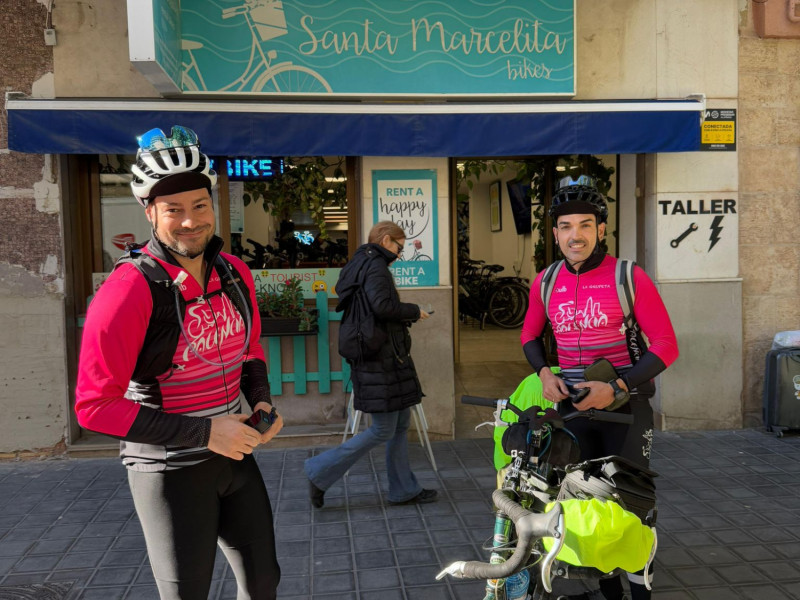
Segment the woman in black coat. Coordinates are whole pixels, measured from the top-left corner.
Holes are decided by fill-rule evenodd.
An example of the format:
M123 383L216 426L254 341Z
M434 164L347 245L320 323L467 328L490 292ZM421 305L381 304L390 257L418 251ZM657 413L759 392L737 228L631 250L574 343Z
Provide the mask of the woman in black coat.
M343 324L350 318L349 308L358 289L362 287L370 309L376 318L376 349L363 352L358 359L350 361L354 394L354 408L371 414L372 426L341 445L306 460L304 467L310 482L311 501L315 507L323 507L324 492L344 475L357 460L381 443L386 443L386 461L389 486L388 499L390 504L424 503L436 501L437 491L422 488L409 466L407 437L412 407L420 402L423 394L410 353L411 343L409 328L412 322L430 317L418 305L401 302L388 266L402 254L406 236L402 229L391 221L384 221L376 224L370 231L367 244L362 245L343 269L336 286L340 307L344 307Z

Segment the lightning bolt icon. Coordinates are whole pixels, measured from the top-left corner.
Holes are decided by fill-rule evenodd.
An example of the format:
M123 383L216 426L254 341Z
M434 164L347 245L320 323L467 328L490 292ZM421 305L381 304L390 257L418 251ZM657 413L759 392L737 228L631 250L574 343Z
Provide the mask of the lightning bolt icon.
M710 227L711 233L709 240L711 243L709 247L709 252L716 245L720 238L720 233L723 228L720 224L724 216L716 216L713 221Z

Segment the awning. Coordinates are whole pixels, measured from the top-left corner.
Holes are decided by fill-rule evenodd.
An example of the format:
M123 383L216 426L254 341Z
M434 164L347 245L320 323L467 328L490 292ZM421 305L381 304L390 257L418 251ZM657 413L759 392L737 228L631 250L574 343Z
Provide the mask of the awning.
M700 132L703 103L697 100L667 100L598 102L588 101L497 103L380 104L352 103L283 103L163 100L61 100L16 99L10 96L6 104L9 127L9 148L14 151L44 154L133 154L135 136L157 126L165 130L177 123L196 130L207 153L218 156L243 155L302 156L316 155L474 157L561 154L623 154L694 151L700 148Z

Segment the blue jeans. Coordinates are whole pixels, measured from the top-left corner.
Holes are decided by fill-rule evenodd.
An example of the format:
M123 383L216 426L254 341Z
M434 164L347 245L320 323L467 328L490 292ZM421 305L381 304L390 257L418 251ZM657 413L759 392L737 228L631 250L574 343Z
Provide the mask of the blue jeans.
M388 500L394 502L403 502L416 496L423 490L409 466L407 432L409 427L411 408L395 412L381 413L371 413L372 426L335 448L326 451L305 461L304 468L306 475L319 489L327 490L338 480L363 456L373 448L385 442L387 473L389 485Z

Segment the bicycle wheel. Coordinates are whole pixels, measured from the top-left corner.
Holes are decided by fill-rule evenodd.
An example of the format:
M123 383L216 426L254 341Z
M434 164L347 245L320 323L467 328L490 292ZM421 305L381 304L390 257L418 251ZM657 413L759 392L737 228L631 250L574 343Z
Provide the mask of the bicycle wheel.
M502 328L512 328L520 326L524 319L528 306L527 290L520 284L510 283L496 286L489 296L488 307L488 318L491 323Z
M521 326L524 321L526 315L529 307L530 295L530 290L528 286L517 282L511 284L517 291L517 295L519 302L518 326L519 324Z
M269 69L258 78L252 88L252 92L295 93L331 93L332 89L325 79L314 71L306 67L286 62Z

